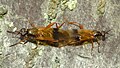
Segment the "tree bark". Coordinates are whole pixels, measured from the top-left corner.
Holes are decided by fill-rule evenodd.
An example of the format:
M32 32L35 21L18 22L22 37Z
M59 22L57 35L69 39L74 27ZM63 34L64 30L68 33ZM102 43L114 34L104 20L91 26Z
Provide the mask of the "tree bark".
M119 68L120 66L120 38L120 0L0 0L0 68ZM100 43L100 53L98 53L98 44L94 42L94 48L92 52L91 51L92 44L86 44L82 46L72 47L68 46L60 48L50 47L52 46L47 46L39 45L37 49L33 50L32 49L34 48L35 44L29 42L25 44L19 44L10 48L9 46L19 41L19 39L15 38L11 38L15 36L6 32L8 30L12 31L19 30L22 28L29 28L30 26L28 22L28 19L37 26L45 26L49 24L51 22L56 22L61 23L65 21L64 17L69 21L77 22L81 24L86 28L84 29L97 30L101 31L104 30L111 30L110 32L110 36L104 41L99 41ZM68 26L64 26L63 29L64 29ZM73 26L72 26L72 28L78 28Z

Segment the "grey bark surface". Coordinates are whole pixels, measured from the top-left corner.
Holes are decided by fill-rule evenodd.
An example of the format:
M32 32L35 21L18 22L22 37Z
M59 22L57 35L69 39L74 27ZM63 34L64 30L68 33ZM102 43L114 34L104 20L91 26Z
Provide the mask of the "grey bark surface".
M120 17L120 0L78 0L76 1L78 2L73 4L77 6L76 7L72 7L72 9L68 6L71 4L66 4L70 1L68 0L0 0L0 68L120 68ZM50 47L52 46L46 46L40 45L37 49L33 50L32 50L35 46L35 44L31 43L21 44L15 45L17 46L9 47L9 46L19 41L17 38L11 38L15 36L14 35L7 33L7 30L13 31L17 29L18 31L22 28L29 28L30 26L28 22L27 23L27 19L30 19L30 22L35 23L38 27L38 25L42 26L46 26L50 21L54 21L54 20L60 23L62 23L64 19L63 18L64 15L68 20L68 21L72 21L77 22L84 25L85 29L97 30L101 31L103 30L107 30L111 29L110 33L111 35L104 41L100 41L100 53L98 53L98 44L94 42L94 48L92 52L91 51L91 44L86 44L82 46L72 47L68 47L68 46L60 48ZM77 0L72 0L75 1Z

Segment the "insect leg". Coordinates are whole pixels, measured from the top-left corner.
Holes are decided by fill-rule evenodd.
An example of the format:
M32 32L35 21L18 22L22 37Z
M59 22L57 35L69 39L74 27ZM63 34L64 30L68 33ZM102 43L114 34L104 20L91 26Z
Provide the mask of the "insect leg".
M54 22L52 23L51 23L45 27L45 29L49 28L55 24L56 24L56 28L58 28L59 29L62 25L63 27L64 22L58 26L58 23Z
M83 25L80 24L76 22L68 22L68 24L72 24L80 28L80 29L84 29Z
M18 31L13 32L11 31L6 31L9 33L16 34L17 35L21 33Z
M54 23L51 23L45 27L45 29L49 28L55 24L56 24L56 22L52 22Z
M38 41L36 41L36 47L31 50L33 50L37 49L39 44L41 43Z
M98 37L97 39L96 37L97 41L96 41L98 45L98 53L100 53L99 46L100 48L100 43L98 41Z
M56 28L58 28L58 29L62 27L65 22L64 22L58 26L59 23L56 23Z
M14 46L18 44L22 44L20 43L23 42L22 40L20 41L19 42L9 46L10 47Z
M93 51L94 45L93 46L93 41L91 39L91 42L92 46L91 51Z
M83 25L80 24L76 22L69 22L65 16L63 16L63 17L66 23L67 21L68 24L72 24L79 27L81 29L83 29Z
M16 37L19 33L20 35L20 31L16 31L14 32L10 31L6 31L9 33L16 34L15 37L11 37L14 38L18 38L20 37Z
M22 44L20 43L23 42L27 43L27 42L24 41L27 39L26 37L25 39L19 41L19 42L9 46L10 47L14 46L18 44Z

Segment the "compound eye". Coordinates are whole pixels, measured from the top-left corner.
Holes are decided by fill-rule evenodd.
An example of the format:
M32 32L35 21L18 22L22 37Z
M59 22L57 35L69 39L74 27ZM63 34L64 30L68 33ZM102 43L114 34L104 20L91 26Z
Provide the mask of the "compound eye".
M24 32L26 32L26 30L27 29L23 28L19 31Z
M100 35L97 33L94 34L95 37Z
M97 31L94 35L95 36L102 36L101 32Z
M96 33L93 35L96 36L98 34Z
M25 35L27 33L27 29L23 28L20 30L21 35Z

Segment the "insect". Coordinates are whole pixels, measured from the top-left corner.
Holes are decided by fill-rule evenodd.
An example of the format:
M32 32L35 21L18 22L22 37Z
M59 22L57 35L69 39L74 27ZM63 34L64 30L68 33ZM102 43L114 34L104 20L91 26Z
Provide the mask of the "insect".
M70 24L74 24L74 25L79 27L81 29L76 30L78 29L73 30L77 33L75 35L74 33L76 40L72 45L75 44L77 47L77 45L81 45L87 43L91 43L92 45L91 51L92 50L93 50L94 47L93 44L95 42L99 43L97 44L100 45L99 40L105 41L106 37L107 39L106 34L110 34L109 33L110 30L106 31L102 31L94 30L84 29L82 25L78 23L74 22L70 22ZM98 50L98 52L99 52L99 51Z
M86 43L91 43L92 45L92 51L94 47L93 44L93 42L97 42L99 46L100 43L97 41L102 40L104 41L106 38L106 33L107 35L109 31L100 31L94 30L84 29L82 25L78 23L74 22L69 22L69 24L74 25L79 27L81 29L76 29L68 30L60 29L63 25L65 23L62 23L62 24L58 26L58 24L54 22L54 23L51 23L45 27L37 27L33 24L31 24L32 28L26 29L27 28L22 28L21 30L13 32L11 31L6 31L9 33L15 34L21 36L19 37L20 41L19 42L12 45L9 47L14 46L21 43L22 42L24 42L24 44L28 42L30 42L34 43L38 45L40 44L44 44L56 47L71 46L77 46L82 45ZM56 28L52 28L52 27L55 23L56 25Z
M19 42L12 45L9 47L14 46L21 43L22 42L24 42L24 44L28 42L31 42L36 44L40 44L40 42L46 42L50 44L54 43L52 42L57 42L57 38L55 37L58 35L54 36L54 33L57 33L57 30L65 23L62 23L62 24L58 26L57 23L53 22L55 23L50 23L48 26L44 27L37 27L33 24L29 23L31 24L32 28L28 28L30 29L23 28L18 31L13 32L11 31L6 31L9 33L15 34L21 36L19 37L20 41ZM53 24L56 24L56 28L51 28L51 26L55 25Z

